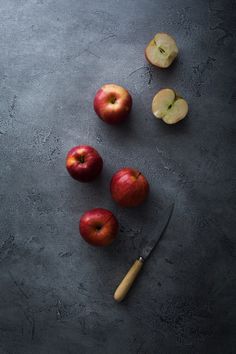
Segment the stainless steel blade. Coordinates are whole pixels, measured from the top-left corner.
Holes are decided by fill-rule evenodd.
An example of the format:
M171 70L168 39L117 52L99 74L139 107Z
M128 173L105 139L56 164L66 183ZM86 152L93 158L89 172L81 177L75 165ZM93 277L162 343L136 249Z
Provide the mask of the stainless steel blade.
M141 252L140 256L145 260L151 253L160 240L160 239L164 232L170 220L174 207L174 203L173 203L162 212L158 215L158 220L159 220L157 225L154 229L153 232L153 236L148 240L147 241Z

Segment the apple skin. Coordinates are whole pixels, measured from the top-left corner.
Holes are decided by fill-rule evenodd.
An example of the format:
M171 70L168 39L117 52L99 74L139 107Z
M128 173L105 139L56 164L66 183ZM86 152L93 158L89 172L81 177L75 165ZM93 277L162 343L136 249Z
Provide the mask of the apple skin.
M95 96L94 101L94 109L98 116L105 122L112 125L118 124L124 121L127 117L131 109L132 105L132 98L129 92L124 88L118 85L114 84L105 84L98 90Z
M140 171L132 168L123 168L115 173L112 178L110 185L110 189L113 200L117 202L120 206L125 207L134 207L138 206L144 202L148 195L149 191L149 184L146 178L142 175Z
M71 149L67 154L66 161L66 166L67 170L72 177L77 180L81 182L89 182L95 179L100 173L103 167L103 161L101 157L97 151L93 147L85 145L79 145L81 146L76 146Z
M80 233L84 240L90 244L96 246L106 246L113 242L116 237L118 233L119 227L118 221L111 211L101 208L95 208L84 213L81 218L79 223L79 227Z

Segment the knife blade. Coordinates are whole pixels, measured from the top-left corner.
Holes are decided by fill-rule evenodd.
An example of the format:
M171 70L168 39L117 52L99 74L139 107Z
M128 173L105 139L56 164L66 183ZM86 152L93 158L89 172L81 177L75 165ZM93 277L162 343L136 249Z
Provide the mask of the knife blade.
M153 233L153 237L149 240L147 242L141 251L139 257L133 264L121 282L118 286L114 294L115 301L119 302L123 300L130 289L136 278L143 266L144 262L150 255L156 246L159 242L167 227L171 218L174 207L174 203L167 207L164 211L158 215L158 223L155 228Z
M159 221L155 228L153 232L153 237L149 240L147 242L140 253L140 257L144 260L146 260L151 253L155 247L159 242L167 227L170 219L172 215L174 204L171 204L171 205L161 212L158 216Z

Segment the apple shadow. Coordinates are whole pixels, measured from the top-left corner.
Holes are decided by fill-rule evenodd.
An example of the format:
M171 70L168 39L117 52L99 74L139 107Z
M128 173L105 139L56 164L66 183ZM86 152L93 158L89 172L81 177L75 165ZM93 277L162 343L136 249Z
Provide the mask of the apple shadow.
M148 64L150 68L152 71L153 81L155 78L157 82L164 80L168 79L169 77L173 78L173 76L177 75L177 68L181 63L181 62L178 55L177 57L171 65L167 68L162 68L156 67L150 64ZM152 70L153 68L157 70ZM162 87L165 88L167 87Z
M121 144L126 141L129 141L130 138L134 139L135 133L136 132L135 125L136 121L135 119L135 115L137 115L137 111L133 108L132 107L131 111L127 117L124 121L117 124L112 125L106 123L101 120L97 124L97 135L102 137L102 145L96 147L96 144L94 148L98 148L98 152L104 150L104 157L107 152L106 150L105 152L105 143L109 143L114 142L114 146ZM104 163L106 163L105 160Z
M115 131L116 129L117 134L121 134L123 138L125 135L126 137L130 134L128 133L132 133L134 125L135 120L134 117L136 112L135 111L133 106L129 114L125 120L119 124L112 126L110 127L113 128L113 126Z
M81 182L74 179L68 176L68 180L67 187L68 194L70 194L73 201L73 210L78 210L78 214L79 218L86 210L92 209L97 207L109 209L111 200L110 195L109 185L110 177L110 172L105 165L100 173L93 181L87 182ZM84 206L77 202L81 200L81 195L85 201Z
M178 135L182 134L183 135L187 134L189 131L189 119L188 114L184 119L175 124L167 124L163 121L161 119L157 119L159 124L158 127L159 130L168 135L174 135L178 134Z
M174 74L173 73L173 71L175 71L177 66L180 65L181 61L180 60L180 55L178 55L174 60L170 66L169 67L164 69L164 73L166 73L170 75Z

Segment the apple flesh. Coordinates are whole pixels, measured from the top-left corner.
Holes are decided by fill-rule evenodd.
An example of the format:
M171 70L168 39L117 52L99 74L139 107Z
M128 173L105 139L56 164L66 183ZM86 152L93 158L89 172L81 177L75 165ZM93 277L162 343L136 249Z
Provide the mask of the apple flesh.
M115 173L112 178L110 186L110 189L113 200L117 202L120 206L125 207L135 207L143 203L147 197L149 192L149 184L146 178L142 174L141 172L135 169L131 168L123 168Z
M79 223L79 227L80 233L84 240L90 244L96 246L105 246L110 244L116 237L118 233L119 226L118 222L116 218L110 210L99 208L95 208L84 213L81 218Z
M150 41L145 50L145 55L147 60L153 65L157 66L161 68L165 68L169 67L177 56L178 54L178 49L175 40L169 35L165 33L157 33L154 38Z
M105 122L109 124L116 124L120 123L126 119L131 109L132 105L132 100L131 96L128 91L124 88L118 85L114 84L105 84L98 90L95 96L94 101L94 109L98 116Z
M163 89L158 92L154 97L152 103L152 111L155 117L161 119L168 124L174 124L185 118L188 112L188 105L186 101L181 97L176 95L175 91L167 88L168 89Z
M72 177L77 180L81 182L89 182L95 179L100 173L102 169L103 165L103 161L101 157L97 151L93 147L84 145L79 145L81 146L76 146L71 149L68 153L66 159L66 166L67 170Z

